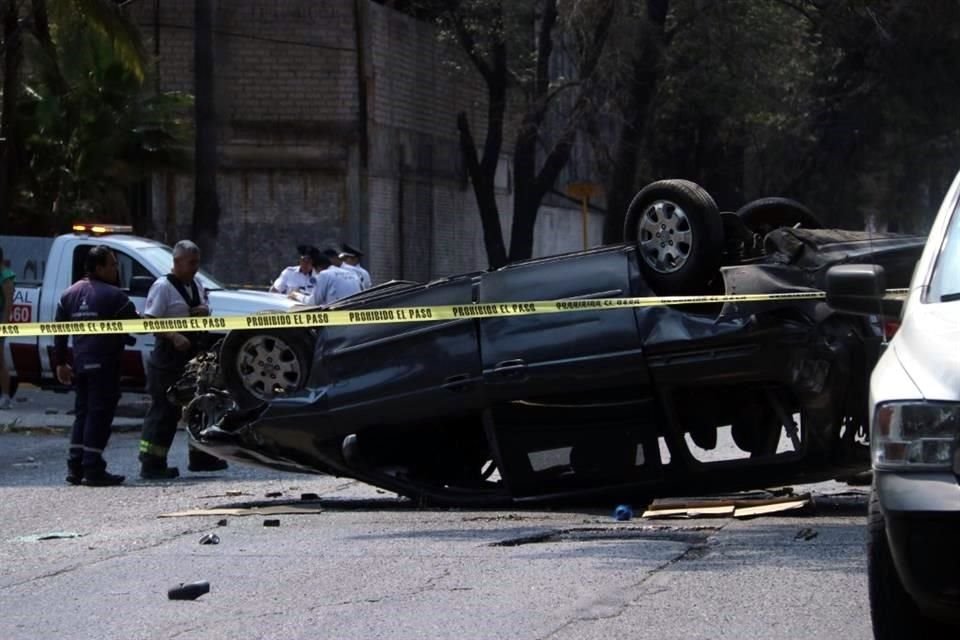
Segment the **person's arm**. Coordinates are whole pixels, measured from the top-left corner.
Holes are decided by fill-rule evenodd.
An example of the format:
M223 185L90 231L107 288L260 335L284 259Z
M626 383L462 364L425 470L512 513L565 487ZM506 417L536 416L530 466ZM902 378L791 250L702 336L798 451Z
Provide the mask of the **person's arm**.
M287 293L287 288L284 277L285 271L281 271L280 275L276 279L271 286L269 290L271 292L283 293Z
M327 291L329 280L329 275L322 271L317 277L315 285L307 303L314 306L326 304Z
M4 311L3 318L0 318L0 322L7 323L12 322L12 315L13 301L15 289L14 284L14 279L11 277L3 281L2 286L2 292L4 303Z
M134 304L127 295L121 292L119 303L119 307L114 316L115 319L139 319L140 315L137 311Z
M211 316L211 310L209 304L209 296L202 284L198 281L196 281L197 290L201 303L198 305L189 309L189 316Z
M120 291L118 297L118 308L113 315L113 318L122 320L131 319L139 319L140 315L137 311L135 306L126 294ZM123 342L125 346L134 346L137 340L135 335L131 334L123 334Z
M56 335L54 339L54 348L55 372L57 380L62 384L67 385L72 384L72 367L66 362L67 350L69 335ZM69 320L69 315L63 305L62 297L57 306L55 314L54 322L64 322Z

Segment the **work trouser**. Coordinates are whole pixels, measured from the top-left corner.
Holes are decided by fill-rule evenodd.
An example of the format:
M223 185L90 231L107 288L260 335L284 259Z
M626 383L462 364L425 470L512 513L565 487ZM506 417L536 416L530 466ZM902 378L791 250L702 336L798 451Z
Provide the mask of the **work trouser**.
M110 437L113 418L120 397L119 382L119 363L101 363L98 368L89 368L96 365L87 365L73 376L76 390L75 409L75 419L71 433L68 466L72 473L88 475L102 472L106 469L103 453Z
M139 450L139 459L145 466L165 467L168 453L174 439L182 409L168 400L167 391L183 374L183 368L160 368L148 363L147 370L147 390L151 397L151 404L144 420ZM194 464L217 458L191 447L189 449L189 463Z

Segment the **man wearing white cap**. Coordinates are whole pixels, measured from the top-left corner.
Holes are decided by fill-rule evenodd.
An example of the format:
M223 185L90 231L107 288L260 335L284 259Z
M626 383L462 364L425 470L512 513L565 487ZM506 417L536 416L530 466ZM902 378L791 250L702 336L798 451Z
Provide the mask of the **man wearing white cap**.
M297 249L299 256L299 264L287 267L281 272L271 286L270 291L285 294L289 297L302 301L310 296L315 285L317 275L314 269L311 255L316 249L308 245L299 245Z
M363 253L347 244L343 243L338 257L342 260L341 268L347 268L356 271L360 279L362 289L366 289L370 287L372 283L369 272L360 265L360 259L363 255Z

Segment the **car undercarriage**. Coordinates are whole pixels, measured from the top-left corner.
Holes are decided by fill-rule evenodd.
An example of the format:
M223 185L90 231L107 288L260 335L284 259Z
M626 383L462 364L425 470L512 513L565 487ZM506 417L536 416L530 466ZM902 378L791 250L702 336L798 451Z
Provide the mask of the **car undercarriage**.
M232 331L212 350L196 358L170 394L184 407L184 419L195 445L220 457L291 471L347 476L415 499L434 503L494 505L530 501L625 500L695 491L734 490L831 478L867 470L866 379L884 341L879 321L834 313L819 298L580 310L557 314L467 318L427 322ZM640 297L671 293L650 271L663 256L647 261L642 240L517 263L495 271L464 274L427 283L389 282L333 304L328 309L374 310L404 307ZM825 270L835 263L866 262L886 264L892 286L905 286L924 239L905 236L782 227L767 232L762 241L728 242L712 277L700 284L699 291L739 294L821 291Z

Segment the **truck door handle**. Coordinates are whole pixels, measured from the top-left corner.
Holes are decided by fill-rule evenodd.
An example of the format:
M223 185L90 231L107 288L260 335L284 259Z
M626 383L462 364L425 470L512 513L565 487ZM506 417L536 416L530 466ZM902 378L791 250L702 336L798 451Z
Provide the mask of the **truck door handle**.
M470 374L458 374L447 377L442 385L444 389L455 392L464 391L472 384Z
M521 377L527 367L527 365L525 361L521 359L513 359L499 362L494 367L493 371L494 375L505 377Z

